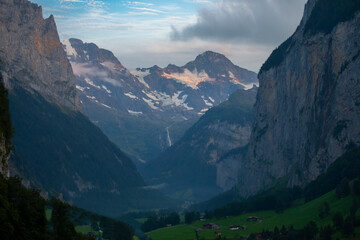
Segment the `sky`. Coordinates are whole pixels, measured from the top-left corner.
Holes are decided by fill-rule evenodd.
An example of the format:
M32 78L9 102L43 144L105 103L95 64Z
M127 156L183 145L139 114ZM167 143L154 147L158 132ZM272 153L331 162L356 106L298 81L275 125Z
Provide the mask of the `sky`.
M273 50L292 34L301 20L306 0L169 0L165 1L157 0L52 0L30 0L43 7L43 13L46 19L50 14L54 15L60 37L62 41L68 38L78 38L86 42L92 42L103 48L111 50L124 66L131 69L156 65L164 67L171 63L181 66L194 59L199 54L208 50L222 53L239 66L257 72Z

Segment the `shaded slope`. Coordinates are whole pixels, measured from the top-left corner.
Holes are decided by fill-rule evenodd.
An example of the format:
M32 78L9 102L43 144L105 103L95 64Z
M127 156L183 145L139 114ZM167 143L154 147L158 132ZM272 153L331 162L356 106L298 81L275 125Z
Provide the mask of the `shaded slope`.
M10 102L11 112L16 133L13 142L16 148L13 166L19 170L22 175L34 185L52 193L59 194L66 200L86 209L105 214L115 216L130 208L137 208L160 207L160 203L164 198L154 191L144 190L144 183L130 159L123 154L115 145L110 142L106 136L85 117L79 112L65 112L55 105L50 104L38 95L33 95L20 88L16 88L10 92Z

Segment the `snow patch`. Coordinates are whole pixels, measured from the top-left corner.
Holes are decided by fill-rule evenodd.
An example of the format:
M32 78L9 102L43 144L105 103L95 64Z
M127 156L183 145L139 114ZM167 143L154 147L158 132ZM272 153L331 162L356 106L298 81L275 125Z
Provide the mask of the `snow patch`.
M88 96L86 95L87 98L92 100L96 100L96 97L92 96Z
M209 96L209 98L208 96L209 100L213 102L214 104L215 102L215 100L213 98Z
M149 106L149 107L155 110L159 109L157 108L159 107L156 107L150 99L142 98L144 102L145 101Z
M107 86L102 85L102 88L109 94L113 93L106 87Z
M86 77L85 76L84 80L86 83L98 89L101 89L101 87L95 84L93 84L95 83L88 78Z
M206 100L204 96L202 96L202 98L205 104L206 105L210 107L214 106L212 105L214 104Z
M76 89L77 89L83 92L85 89L85 88L78 85L76 85Z
M130 110L127 110L129 114L133 115L138 116L143 114L143 112L139 112Z
M100 102L101 105L107 108L111 109L111 107L105 104L101 103Z
M207 73L204 70L198 73L196 67L193 72L189 71L191 70L185 69L183 73L173 73L167 74L169 73L163 73L162 76L168 79L173 79L178 82L188 86L194 89L198 89L197 85L202 82L210 81L214 81L214 79L209 77Z
M144 72L140 71L131 71L131 74L135 76L141 84L142 83L146 88L150 88L150 87L146 82L144 79L144 77L148 76L149 74L150 76L149 70L148 70Z
M188 95L184 94L184 95L180 97L180 96L183 91L179 91L173 94L173 96L169 96L168 94L161 92L154 91L150 92L147 92L143 90L142 92L150 99L154 101L158 104L160 104L161 101L161 106L164 107L174 105L177 107L181 106L187 110L193 110L194 108L188 106L188 104L186 102Z
M124 93L124 95L132 99L138 99L138 97L134 95L130 92L128 93Z

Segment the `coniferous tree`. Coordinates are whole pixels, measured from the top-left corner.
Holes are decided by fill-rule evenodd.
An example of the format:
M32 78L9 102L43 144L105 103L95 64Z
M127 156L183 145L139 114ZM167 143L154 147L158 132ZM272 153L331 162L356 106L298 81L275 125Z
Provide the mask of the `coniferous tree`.
M276 226L275 225L274 232L274 236L278 236L280 233L279 228Z
M344 178L336 188L336 194L337 198L343 198L349 195L350 193L349 180L346 178Z
M360 196L360 180L358 179L356 179L353 184L353 191L356 196Z
M339 230L342 229L344 221L342 213L338 212L333 216L333 224L335 228Z
M190 224L196 221L197 220L197 216L198 214L194 211L190 211L192 212L186 212L185 215L185 222L186 224Z
M342 233L345 235L349 236L353 234L354 232L354 226L353 221L349 215L345 220L342 228Z
M320 240L332 240L332 235L333 231L331 225L326 225L328 226L322 227L320 229Z
M315 238L318 232L318 228L316 223L314 221L310 221L303 229L303 237L306 239L310 240Z
M73 239L76 234L75 227L73 223L69 220L69 206L65 203L64 203L57 199L52 199L52 205L53 209L52 214L52 220L51 218L55 239L57 240L70 239L68 240Z

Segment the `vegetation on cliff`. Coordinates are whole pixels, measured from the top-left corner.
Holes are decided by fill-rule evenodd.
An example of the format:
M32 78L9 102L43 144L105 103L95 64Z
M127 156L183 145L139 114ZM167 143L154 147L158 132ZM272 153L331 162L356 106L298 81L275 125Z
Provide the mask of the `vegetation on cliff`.
M356 12L360 10L360 0L330 0L332 1L324 0L318 0L305 26L305 34L313 35L319 32L324 32L322 33L329 34L333 28L341 22L344 22L352 19L356 13Z
M5 149L6 153L4 154L9 154L11 149L11 140L13 133L10 116L9 107L8 93L2 82L2 78L0 74L0 141L2 137L5 141ZM0 156L5 153L0 152ZM2 159L2 161L6 160ZM1 163L4 164L3 162Z

